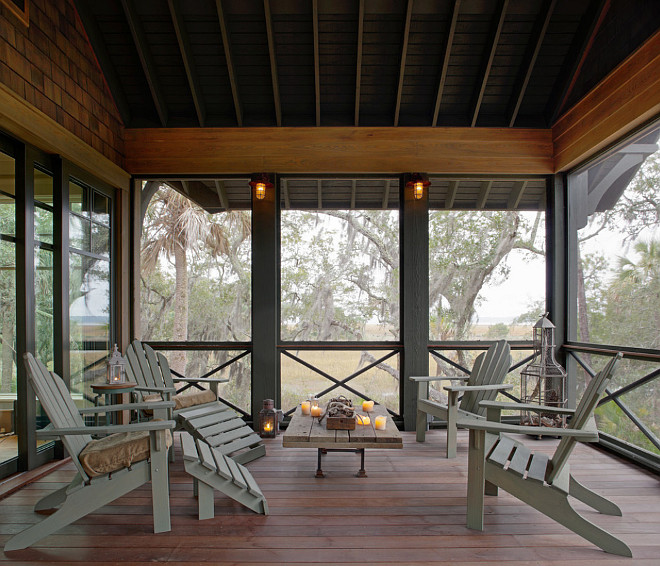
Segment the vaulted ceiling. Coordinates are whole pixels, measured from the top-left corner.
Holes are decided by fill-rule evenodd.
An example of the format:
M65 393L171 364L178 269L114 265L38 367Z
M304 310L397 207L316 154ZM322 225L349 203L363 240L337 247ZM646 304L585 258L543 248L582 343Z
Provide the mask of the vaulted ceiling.
M381 126L454 126L549 127L560 114L581 97L660 26L660 11L656 0L75 0L76 6L126 127Z

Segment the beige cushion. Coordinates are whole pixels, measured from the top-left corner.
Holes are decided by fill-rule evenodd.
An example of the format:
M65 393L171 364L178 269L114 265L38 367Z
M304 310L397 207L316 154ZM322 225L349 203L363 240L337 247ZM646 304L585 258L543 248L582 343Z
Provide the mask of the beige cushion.
M192 393L175 395L173 399L175 403L175 410L186 408L216 401L216 396L212 390L205 390L203 391L197 391Z
M94 477L110 473L127 467L135 463L148 459L150 452L149 431L140 431L138 432L130 432L116 433L103 438L90 441L80 453L79 458L83 468L89 477ZM172 444L172 436L170 430L166 429L166 444L168 449Z

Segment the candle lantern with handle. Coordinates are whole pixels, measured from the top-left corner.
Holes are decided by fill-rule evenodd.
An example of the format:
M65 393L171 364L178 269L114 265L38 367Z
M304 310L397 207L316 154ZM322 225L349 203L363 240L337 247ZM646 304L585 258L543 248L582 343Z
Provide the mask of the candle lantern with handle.
M116 344L115 344L112 352L107 362L106 383L109 384L117 384L126 382L126 372L125 368L126 364L126 360L121 355Z
M552 407L565 408L567 404L566 380L566 371L555 359L555 327L545 313L533 327L533 338L534 358L521 372L521 394L523 403L541 405ZM525 425L555 427L566 427L566 416L548 412L537 412L529 411L523 413L521 417L521 424Z
M277 436L279 425L278 413L274 408L274 400L270 399L263 400L263 407L259 414L259 433L262 438L274 438Z

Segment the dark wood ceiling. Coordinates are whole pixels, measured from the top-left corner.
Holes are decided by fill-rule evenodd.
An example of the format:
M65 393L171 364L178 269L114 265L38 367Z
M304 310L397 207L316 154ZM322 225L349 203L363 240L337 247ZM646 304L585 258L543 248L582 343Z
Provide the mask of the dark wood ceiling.
M559 114L580 98L660 26L660 11L657 0L74 0L79 13L126 127L382 126L454 126L549 127Z

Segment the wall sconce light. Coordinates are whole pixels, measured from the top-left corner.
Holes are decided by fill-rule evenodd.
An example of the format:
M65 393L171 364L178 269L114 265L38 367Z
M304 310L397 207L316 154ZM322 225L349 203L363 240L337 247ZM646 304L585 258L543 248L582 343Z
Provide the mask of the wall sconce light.
M417 200L422 199L424 194L424 189L429 187L431 183L430 182L427 177L419 173L412 173L409 180L405 186L412 188L414 199Z
M268 174L263 173L253 175L249 185L255 189L255 195L256 199L261 200L265 199L266 189L268 188L272 188L273 184L271 183Z

